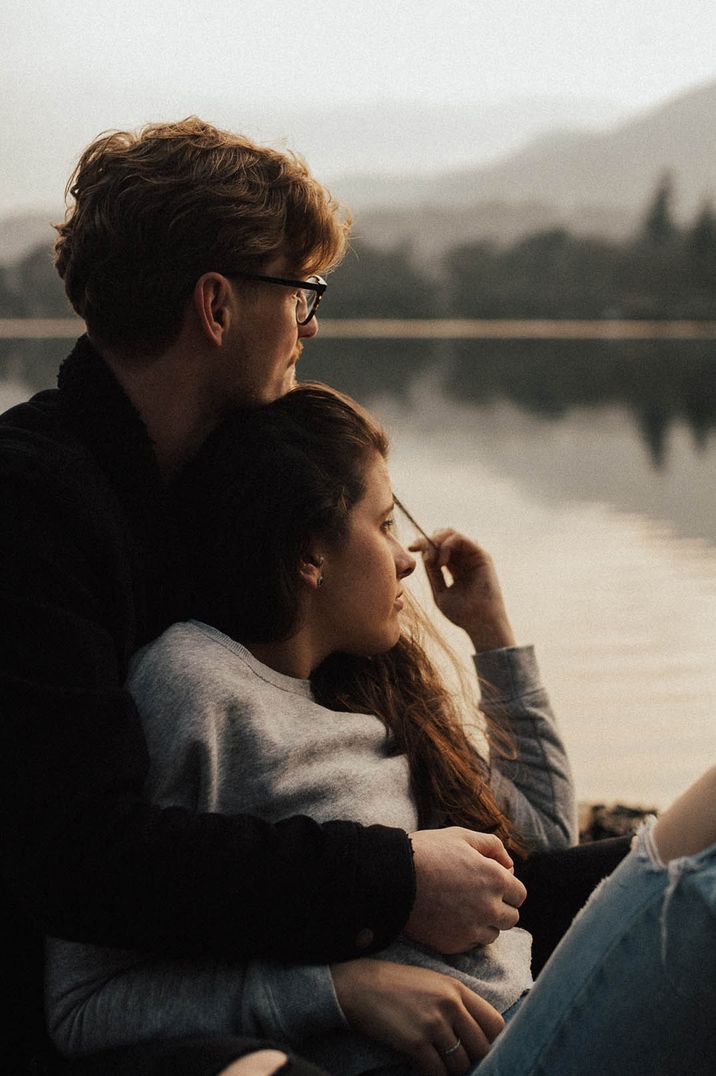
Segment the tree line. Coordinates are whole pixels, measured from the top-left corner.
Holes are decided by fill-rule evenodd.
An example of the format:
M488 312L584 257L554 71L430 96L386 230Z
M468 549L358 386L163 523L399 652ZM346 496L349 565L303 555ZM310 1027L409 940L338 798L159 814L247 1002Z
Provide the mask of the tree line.
M716 319L716 216L710 203L705 203L691 222L681 227L675 220L673 210L674 189L670 177L663 177L634 236L621 242L578 236L559 226L533 233L506 247L485 239L453 247L431 270L415 265L408 243L384 250L356 241L342 265L331 275L331 288L324 308L327 317L445 318L583 318ZM0 267L0 317L62 317L70 313L62 285L53 268L45 245L35 248L12 266Z

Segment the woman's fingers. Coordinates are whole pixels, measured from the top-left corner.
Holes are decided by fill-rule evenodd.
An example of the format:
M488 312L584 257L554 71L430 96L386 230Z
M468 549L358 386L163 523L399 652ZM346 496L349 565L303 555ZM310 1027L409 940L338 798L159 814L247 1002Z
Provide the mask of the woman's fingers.
M474 541L450 527L435 532L433 539L438 549L432 549L425 539L419 539L410 546L411 550L422 553L427 576L436 605L449 620L467 632L477 653L515 645L515 639L505 607L498 578L490 555Z
M474 1019L479 1022L480 1028L491 1045L504 1028L505 1022L501 1014L487 1001L472 991L468 991L465 1001L466 1007Z
M464 1018L455 1022L455 1037L452 1043L442 1050L448 1071L465 1071L464 1067L458 1068L455 1062L467 1062L468 1066L484 1058L490 1050L491 1041L481 1024L466 1008ZM445 1049L454 1045L459 1037L461 1045L453 1054L445 1055Z
M427 1076L434 1073L442 1076L446 1073L461 1076L469 1071L488 1054L492 1043L504 1027L504 1019L489 1002L475 994L462 984L457 984L460 994L460 1001L445 1018L445 1026L436 1029L432 1040L424 1043L414 1055L419 1071Z
M434 599L439 603L439 598L448 590L448 585L442 571L439 561L440 551L437 551L422 538L411 544L409 548L411 552L417 552L422 554L424 566Z
M493 1042L504 1026L504 1020L489 1002L475 994L466 987L462 987L462 1009L454 1014L449 1032L452 1037L448 1042L445 1033L433 1045L444 1071L451 1074L464 1074L471 1070L473 1066L487 1055Z
M422 1076L445 1076L449 1074L456 1076L465 1076L480 1057L471 1058L461 1042L457 1050L446 1054L450 1046L443 1048L427 1043L414 1058L417 1070ZM457 1041L453 1040L452 1046Z
M423 1076L460 1076L469 1072L488 1052L490 1044L502 1026L502 1018L490 1004L453 978L427 969L364 958L331 967L337 997L348 1022L353 1029L380 1041L411 1058L415 1070Z
M475 542L451 528L435 531L432 537L434 545L429 545L425 539L421 538L412 543L409 548L412 552L418 552L422 554L427 571L447 568L453 574L477 568L487 559L487 555Z
M412 1057L421 1076L444 1076L448 1074L463 1076L471 1070L475 1064L484 1058L490 1050L491 1041L485 1032L466 1010L463 1017L456 1013L453 1028L446 1027L436 1038L436 1042L424 1042Z

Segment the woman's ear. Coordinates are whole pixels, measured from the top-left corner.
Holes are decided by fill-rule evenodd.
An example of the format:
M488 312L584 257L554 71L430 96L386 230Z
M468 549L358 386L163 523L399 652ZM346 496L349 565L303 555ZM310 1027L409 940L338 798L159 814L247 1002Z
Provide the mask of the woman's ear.
M323 585L324 579L323 574L324 556L319 554L309 554L301 561L299 569L299 574L306 585L312 589L317 590Z

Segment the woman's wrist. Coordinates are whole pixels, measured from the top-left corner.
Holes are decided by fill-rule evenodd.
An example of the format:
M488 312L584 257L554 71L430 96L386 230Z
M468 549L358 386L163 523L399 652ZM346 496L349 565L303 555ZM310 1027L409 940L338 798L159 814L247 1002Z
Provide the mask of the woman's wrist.
M480 625L473 628L465 628L474 648L476 654L516 646L516 641L510 623L506 621Z

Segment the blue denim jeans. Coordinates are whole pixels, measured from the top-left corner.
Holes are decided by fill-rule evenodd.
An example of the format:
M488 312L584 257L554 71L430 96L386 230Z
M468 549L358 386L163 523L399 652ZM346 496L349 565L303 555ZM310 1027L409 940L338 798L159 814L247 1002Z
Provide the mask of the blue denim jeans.
M716 845L666 865L660 864L650 835L653 819L642 827L628 856L596 890L567 933L487 1056L477 1067L480 1076L705 1076L716 1074Z

